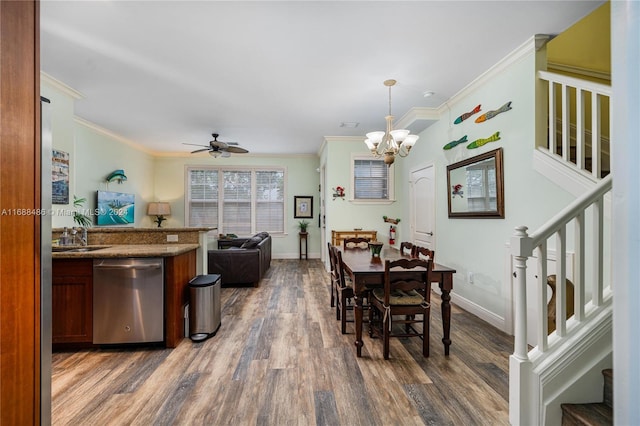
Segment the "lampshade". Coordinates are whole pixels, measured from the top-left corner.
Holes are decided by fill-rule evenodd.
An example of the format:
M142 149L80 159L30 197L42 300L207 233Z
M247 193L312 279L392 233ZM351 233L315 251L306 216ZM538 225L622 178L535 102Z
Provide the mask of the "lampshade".
M152 202L148 204L148 210L147 215L155 215L164 216L171 215L171 210L169 202Z

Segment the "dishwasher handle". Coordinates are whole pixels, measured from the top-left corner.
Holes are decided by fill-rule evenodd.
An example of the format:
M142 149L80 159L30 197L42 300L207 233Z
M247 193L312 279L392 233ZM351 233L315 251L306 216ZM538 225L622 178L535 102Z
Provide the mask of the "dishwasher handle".
M162 263L156 263L154 264L136 264L124 265L112 264L104 265L106 264L95 265L95 269L116 270L144 270L161 269Z

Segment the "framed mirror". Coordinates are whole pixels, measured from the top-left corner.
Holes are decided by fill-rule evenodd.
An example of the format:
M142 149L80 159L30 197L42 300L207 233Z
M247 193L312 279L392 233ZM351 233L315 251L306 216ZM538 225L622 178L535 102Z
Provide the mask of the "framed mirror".
M503 179L503 152L502 147L448 166L447 167L448 207L448 218L504 218Z

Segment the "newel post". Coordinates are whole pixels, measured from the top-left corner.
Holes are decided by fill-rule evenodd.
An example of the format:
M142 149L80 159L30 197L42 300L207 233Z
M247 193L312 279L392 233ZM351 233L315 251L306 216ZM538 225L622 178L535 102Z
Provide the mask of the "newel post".
M526 261L532 254L532 240L527 233L527 226L520 226L515 228L515 232L511 239L511 253L514 258L515 267L514 274L514 296L515 300L514 325L514 351L509 360L509 416L511 425L518 425L535 424L530 421L535 418L537 403L536 394L531 392L532 382L532 364L528 357L527 344L526 275Z
M511 239L511 252L515 260L514 283L515 313L514 311L514 356L525 361L528 357L526 333L527 333L527 319L526 308L527 304L526 297L526 259L532 255L532 239L527 235L527 226L520 226L515 228L515 232Z

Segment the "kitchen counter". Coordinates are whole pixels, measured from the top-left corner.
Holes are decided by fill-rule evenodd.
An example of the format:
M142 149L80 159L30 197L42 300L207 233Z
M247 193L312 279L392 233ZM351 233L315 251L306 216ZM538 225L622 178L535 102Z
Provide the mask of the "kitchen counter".
M53 246L52 259L109 258L138 257L167 257L176 256L200 248L199 244L187 243L189 244L127 244L105 245L71 246Z
M159 257L163 259L164 267L164 315L165 347L174 348L185 336L184 317L185 307L189 302L188 282L198 274L197 265L197 252L202 249L198 243L168 243L166 244L125 244L74 246L53 246L52 278L53 346L55 350L64 350L91 347L96 347L93 343L93 308L94 304L93 285L93 267L94 259L116 258L142 258Z

